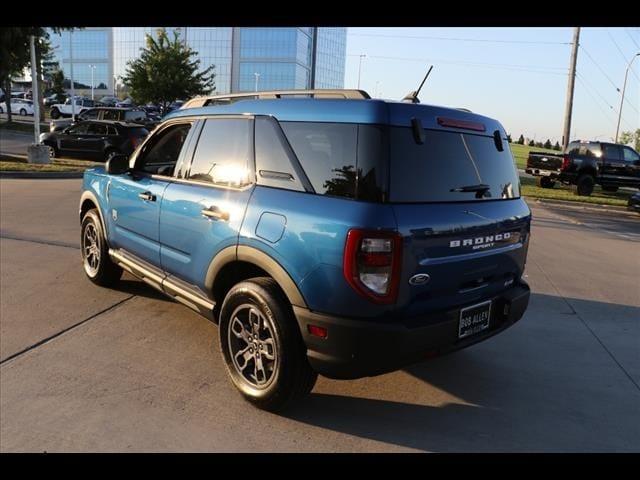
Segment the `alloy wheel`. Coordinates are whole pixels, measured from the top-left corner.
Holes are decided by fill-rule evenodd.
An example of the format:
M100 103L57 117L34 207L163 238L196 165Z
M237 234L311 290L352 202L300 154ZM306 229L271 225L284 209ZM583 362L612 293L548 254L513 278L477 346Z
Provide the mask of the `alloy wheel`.
M89 276L94 277L97 273L99 268L101 255L100 248L100 242L98 232L95 224L90 222L86 224L82 240L83 262L85 270Z

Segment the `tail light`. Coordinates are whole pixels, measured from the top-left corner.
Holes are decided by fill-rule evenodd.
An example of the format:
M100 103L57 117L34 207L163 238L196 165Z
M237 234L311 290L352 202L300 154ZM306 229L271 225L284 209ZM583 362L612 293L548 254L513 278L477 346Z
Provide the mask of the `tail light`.
M567 170L569 168L571 161L569 155L564 155L563 158L562 164L560 169L563 171Z
M347 281L357 292L375 303L384 304L394 303L397 298L400 274L402 247L401 236L396 233L350 229L347 235L344 255L343 272Z

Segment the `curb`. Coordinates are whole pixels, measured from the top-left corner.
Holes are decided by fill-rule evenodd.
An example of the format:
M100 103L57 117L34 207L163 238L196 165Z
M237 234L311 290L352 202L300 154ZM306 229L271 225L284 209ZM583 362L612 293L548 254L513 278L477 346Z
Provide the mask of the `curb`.
M12 171L0 171L0 178L21 179L78 179L83 178L84 172L34 172Z
M590 211L620 213L630 215L637 215L637 213L629 210L625 207L608 205L592 204L582 204L579 202L575 202L556 200L551 200L535 198L530 198L531 201L542 204L561 206L576 210L583 210Z

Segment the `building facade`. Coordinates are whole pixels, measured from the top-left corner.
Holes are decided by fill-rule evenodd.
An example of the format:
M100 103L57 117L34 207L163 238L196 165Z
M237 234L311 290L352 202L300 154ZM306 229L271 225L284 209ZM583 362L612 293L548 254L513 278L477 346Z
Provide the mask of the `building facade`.
M216 93L231 93L260 90L324 88L343 88L346 56L346 28L282 27L266 28L254 27L172 27L166 29L172 36L174 32L191 48L197 52L202 70L214 64ZM51 34L54 51L64 71L66 79L70 77L69 61L70 57L69 35L73 43L74 79L76 87L84 92L84 85L91 85L91 72L93 68L95 92L102 94L120 94L123 88L122 78L125 74L128 62L137 58L145 43L146 35L157 36L158 27L115 27L111 28L89 28L59 35Z

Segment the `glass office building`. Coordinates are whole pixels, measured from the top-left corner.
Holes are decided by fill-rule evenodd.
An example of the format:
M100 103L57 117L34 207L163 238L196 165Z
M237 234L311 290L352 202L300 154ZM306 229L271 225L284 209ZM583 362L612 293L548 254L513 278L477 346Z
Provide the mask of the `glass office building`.
M172 27L167 29L171 36L175 31L187 45L197 52L202 70L214 64L216 92L221 93L282 89L343 88L346 53L346 28L279 27L275 28L243 27ZM85 29L74 32L74 77L76 84L85 82L87 73L92 74L85 64L95 64L95 84L107 87L101 93L120 93L128 62L139 57L140 49L144 48L146 35L157 36L158 27L115 27L99 29ZM69 77L68 64L69 58L66 50L59 50L62 54L61 62L66 76ZM68 44L68 33L64 32L59 45ZM51 34L52 40L59 35Z
M112 63L112 49L113 41L111 28L95 28L89 27L80 30L64 31L60 34L50 33L50 40L54 57L65 74L65 87L70 88L71 68L70 61L73 57L73 76L75 89L82 93L89 94L93 85L96 94L103 94L112 91L112 80L113 76Z

